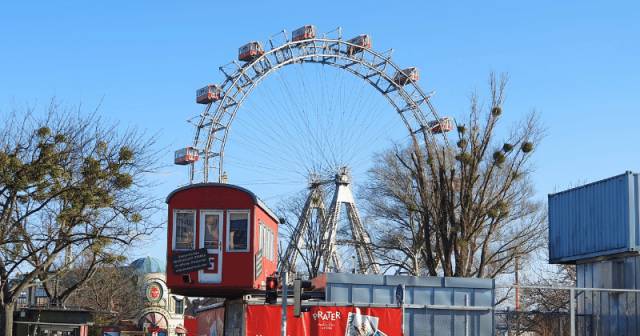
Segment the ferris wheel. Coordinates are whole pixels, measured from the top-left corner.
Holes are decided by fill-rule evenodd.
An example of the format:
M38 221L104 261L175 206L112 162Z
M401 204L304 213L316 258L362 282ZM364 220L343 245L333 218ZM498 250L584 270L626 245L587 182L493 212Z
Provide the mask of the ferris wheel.
M336 233L340 214L340 203L344 203L353 234L353 240L368 241L368 235L360 222L351 191L352 181L362 180L373 152L403 141L411 134L422 133L424 141L434 145L447 141L446 134L453 126L453 121L438 114L430 100L432 95L418 87L419 71L416 67L400 67L392 61L392 50L381 52L373 50L372 38L365 34L344 40L341 28L319 35L313 25L306 25L289 34L284 30L268 39L266 43L252 41L240 47L236 60L219 68L222 78L222 83L208 85L196 91L196 103L204 105L203 111L189 121L196 127L192 145L176 150L174 163L189 167L189 183L208 182L227 183L228 179L238 184L267 186L264 194L275 193L272 197L303 189L307 203L303 211L311 217L311 209L318 209L317 194L328 194L311 187L335 186L327 217L316 228L323 227L319 240L325 253L318 254L316 263L323 269L340 267L339 251L333 248L339 238ZM304 226L311 227L310 218L301 218L293 232L286 256L290 266L294 264ZM360 266L373 258L366 248L356 246L352 251ZM288 184L293 186L279 194L272 185Z

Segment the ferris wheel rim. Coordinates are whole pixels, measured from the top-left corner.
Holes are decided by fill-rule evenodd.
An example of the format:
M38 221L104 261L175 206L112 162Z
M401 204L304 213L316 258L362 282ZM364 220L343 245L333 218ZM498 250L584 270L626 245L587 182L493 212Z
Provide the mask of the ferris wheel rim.
M208 103L200 116L193 142L194 148L200 148L202 130L207 128L205 145L203 149L203 176L204 182L208 181L209 160L217 158L218 182L222 182L224 171L224 151L232 123L243 102L266 77L288 65L310 63L327 65L344 70L362 79L384 96L400 117L410 134L423 132L425 140L437 141L434 134L428 129L427 119L421 106L426 105L429 113L434 120L441 120L430 101L431 95L425 94L416 81L410 80L403 85L394 82L393 78L394 74L404 70L392 61L391 54L387 56L370 48L360 46L341 39L314 38L298 41L287 41L283 44L265 51L262 55L251 61L243 64L232 62L238 68L229 74L222 67L218 68L226 76L221 86L222 95L219 101ZM193 183L195 167L191 164L190 183ZM359 52L351 54L345 51L349 48L359 48ZM211 151L216 139L219 143L217 152ZM379 84L387 84L387 88L382 90ZM363 68L369 71L365 74L358 71ZM441 133L442 138L447 142L446 133ZM400 99L393 100L392 94L396 94ZM221 131L222 137L216 138L216 133ZM337 60L352 62L346 65ZM216 105L212 116L211 111L214 104ZM278 57L278 52L281 52L282 61ZM295 57L293 50L300 52ZM331 54L317 51L332 51ZM395 102L404 102L404 107ZM367 62L369 60L380 62L379 63ZM411 112L408 117L404 112ZM418 126L412 127L412 122ZM222 119L226 114L227 120ZM270 57L276 60L275 64ZM375 83L372 78L378 79ZM226 111L231 107L231 112ZM252 70L254 76L250 76ZM409 86L410 90L404 88Z

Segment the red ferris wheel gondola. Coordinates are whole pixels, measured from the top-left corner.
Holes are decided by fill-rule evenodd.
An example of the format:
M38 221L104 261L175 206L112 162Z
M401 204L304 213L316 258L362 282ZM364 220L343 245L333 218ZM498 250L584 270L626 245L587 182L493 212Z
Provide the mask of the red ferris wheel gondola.
M315 38L316 34L316 31L315 26L311 25L306 25L297 29L292 32L292 41L298 41Z
M199 160L199 152L195 147L189 147L179 149L179 150L175 151L174 160L174 164L179 165L186 165L191 164Z
M265 53L263 48L261 44L257 41L253 41L246 44L239 48L239 52L238 59L245 62L250 62L261 56Z

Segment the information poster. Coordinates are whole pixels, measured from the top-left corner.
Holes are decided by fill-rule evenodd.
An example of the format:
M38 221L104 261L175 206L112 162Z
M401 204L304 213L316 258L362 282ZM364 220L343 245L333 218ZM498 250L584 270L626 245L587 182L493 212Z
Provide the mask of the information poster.
M224 326L224 315L225 309L222 307L213 309L201 312L197 314L197 336L223 336Z
M173 271L176 274L182 274L200 270L205 269L210 267L210 258L205 248L199 249L182 253L174 253L171 258Z
M402 310L398 308L373 308L316 306L311 308L308 312L303 312L299 318L293 317L293 306L288 308L287 329L287 335L296 336L402 336ZM281 307L273 305L249 305L247 309L247 336L280 336Z

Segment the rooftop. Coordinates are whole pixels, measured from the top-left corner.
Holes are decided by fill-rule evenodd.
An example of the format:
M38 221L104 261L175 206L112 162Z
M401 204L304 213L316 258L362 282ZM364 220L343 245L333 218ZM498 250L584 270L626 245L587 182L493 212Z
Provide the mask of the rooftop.
M129 266L134 269L137 273L141 274L156 273L165 273L165 265L155 258L146 256L146 257L137 259L133 261Z

